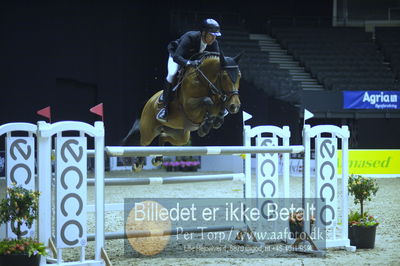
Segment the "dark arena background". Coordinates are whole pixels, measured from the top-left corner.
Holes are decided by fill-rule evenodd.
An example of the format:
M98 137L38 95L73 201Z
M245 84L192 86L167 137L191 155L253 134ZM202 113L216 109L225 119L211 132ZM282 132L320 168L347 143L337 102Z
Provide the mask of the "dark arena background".
M195 29L202 19L212 17L221 23L220 45L225 54L231 57L244 50L240 64L242 75L240 91L243 110L253 115L250 125L269 124L279 126L287 125L291 127L293 144L300 144L304 107L315 114L314 118L306 121L312 125L321 124L349 125L351 133L350 148L400 149L400 109L344 109L342 91L364 90L395 91L400 89L400 23L400 2L395 0L375 1L371 0L297 1L293 0L275 1L181 1L175 0L151 1L2 1L0 5L0 124L17 121L30 122L41 120L35 111L50 105L52 109L53 121L76 120L92 123L98 118L87 110L100 102L104 103L106 134L106 145L117 145L130 128L146 100L162 86L167 70L167 44L185 31ZM238 114L227 116L223 127L202 138L192 133L192 145L233 145L242 143L242 116Z

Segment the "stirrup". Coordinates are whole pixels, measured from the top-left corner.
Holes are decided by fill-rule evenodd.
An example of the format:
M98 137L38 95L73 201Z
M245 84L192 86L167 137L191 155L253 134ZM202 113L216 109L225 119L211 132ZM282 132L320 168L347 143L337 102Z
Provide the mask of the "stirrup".
M168 120L167 116L168 116L167 112L165 108L162 108L158 113L156 117L157 120L161 122L167 122Z

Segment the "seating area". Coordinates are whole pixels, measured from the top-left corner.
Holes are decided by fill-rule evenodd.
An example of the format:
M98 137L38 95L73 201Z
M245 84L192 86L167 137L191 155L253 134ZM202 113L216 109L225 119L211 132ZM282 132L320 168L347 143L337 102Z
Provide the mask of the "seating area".
M390 66L384 56L379 50L377 45L373 42L372 34L365 32L363 28L339 27L275 27L270 29L270 34L279 41L282 47L288 51L302 66L328 90L390 90L399 89L400 85L396 79L396 74L391 70ZM390 55L396 55L396 50L390 48L390 42L387 42L387 50Z
M250 82L269 96L295 104L300 102L301 98L301 87L299 82L292 79L288 71L289 70L279 68L278 64L270 63L269 60L268 53L261 51L258 42L249 39L249 33L243 30L241 31L229 31L223 30L223 38L220 39L220 46L226 56L234 56L241 52L245 52L240 61L240 68L243 76L246 81Z
M396 76L396 79L399 80L400 78L400 27L377 27L375 30L375 34L376 42L381 50L383 54L386 61L390 62L392 69Z
M377 28L375 41L372 33L365 32L363 27L332 27L327 23L319 21L313 24L307 23L269 23L268 34L278 41L283 51L287 50L288 54L293 56L293 66L297 62L307 73L299 75L296 68L284 67L273 59L273 55L268 51L261 49L259 41L251 39L249 33L242 24L237 22L241 20L234 16L231 22L222 19L224 27L222 31L223 36L219 40L221 50L228 56L234 56L241 52L245 52L240 62L243 79L268 97L272 97L295 105L302 102L302 90L311 82L302 77L313 79L312 82L322 89L335 91L340 90L400 90L400 66L400 28ZM192 28L181 21L180 28L181 33Z

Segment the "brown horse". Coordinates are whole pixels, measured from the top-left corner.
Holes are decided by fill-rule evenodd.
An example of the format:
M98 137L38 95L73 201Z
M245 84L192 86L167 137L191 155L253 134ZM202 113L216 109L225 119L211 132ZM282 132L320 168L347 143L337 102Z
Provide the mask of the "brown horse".
M170 102L169 109L168 122L164 123L157 120L156 116L161 107L159 99L163 91L158 91L148 100L143 109L140 120L136 120L135 124L123 141L123 145L139 145L146 146L150 145L155 138L159 135L159 145L164 145L167 141L173 145L184 145L188 143L190 139L190 131L197 131L200 136L204 136L209 133L211 128L217 129L222 125L226 109L229 113L234 114L238 112L240 108L239 89L239 83L241 75L238 64L241 54L233 58L223 56L223 54L211 53L206 53L200 55L201 63L198 67L188 67L185 72L176 93L177 97ZM140 170L143 165L144 158L139 157L137 163L133 166L134 170ZM159 165L162 161L162 156L152 160L154 165ZM138 136L140 136L140 141L138 142Z

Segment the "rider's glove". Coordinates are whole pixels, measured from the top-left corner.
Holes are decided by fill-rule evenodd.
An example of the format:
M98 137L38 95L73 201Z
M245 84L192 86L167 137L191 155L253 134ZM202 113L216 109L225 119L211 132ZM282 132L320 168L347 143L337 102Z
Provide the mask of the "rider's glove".
M200 63L200 60L188 60L187 62L187 66L197 67Z

